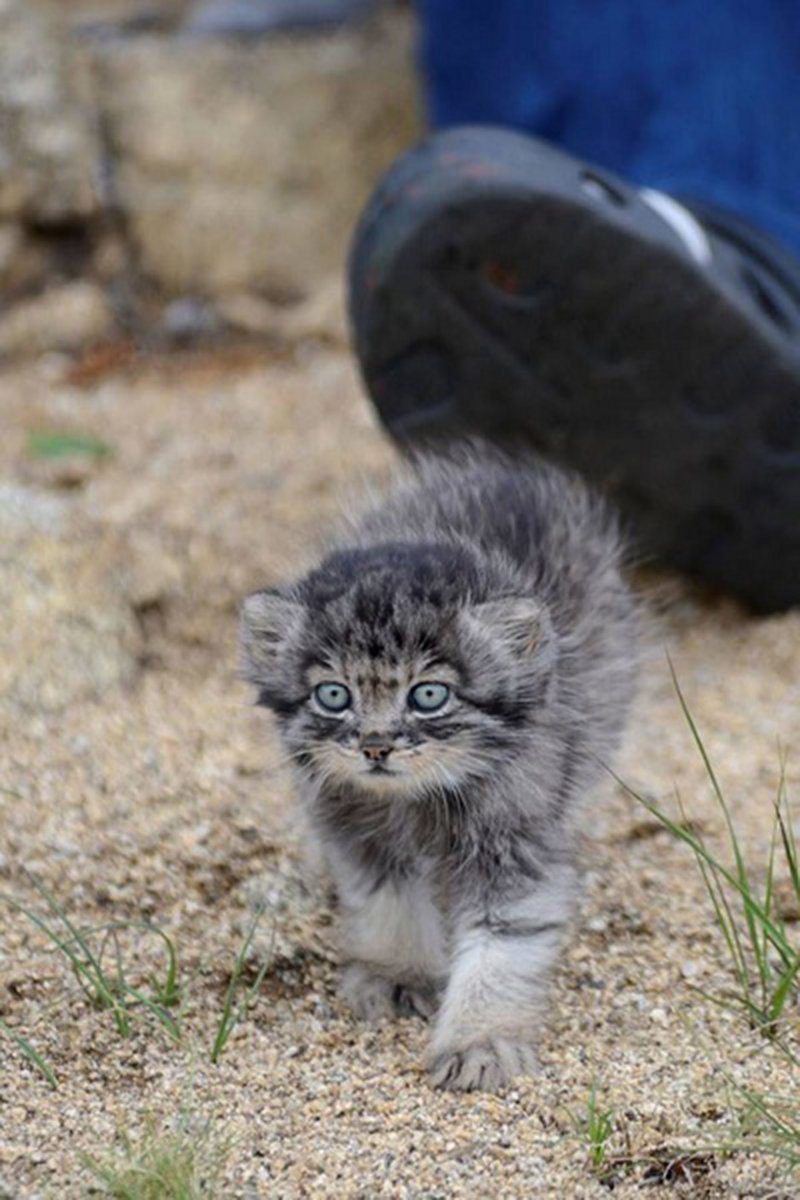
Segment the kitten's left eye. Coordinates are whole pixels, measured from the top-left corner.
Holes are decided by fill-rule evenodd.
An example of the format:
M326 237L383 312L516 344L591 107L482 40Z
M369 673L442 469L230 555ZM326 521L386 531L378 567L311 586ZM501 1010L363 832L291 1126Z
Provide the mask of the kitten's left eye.
M321 707L329 711L337 713L342 712L350 707L352 700L350 691L345 685L334 682L320 683L314 690L314 695Z
M446 684L432 682L417 684L409 693L408 700L410 707L421 713L432 713L443 708L450 696L450 689Z

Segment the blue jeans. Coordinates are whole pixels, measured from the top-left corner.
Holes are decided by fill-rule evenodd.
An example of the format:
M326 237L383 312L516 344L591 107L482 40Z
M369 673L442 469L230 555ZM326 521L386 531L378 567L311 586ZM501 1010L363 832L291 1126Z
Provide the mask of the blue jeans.
M800 0L563 0L418 0L422 24L422 59L431 122L436 128L465 123L494 123L530 131L633 182L722 206L744 217L800 254Z

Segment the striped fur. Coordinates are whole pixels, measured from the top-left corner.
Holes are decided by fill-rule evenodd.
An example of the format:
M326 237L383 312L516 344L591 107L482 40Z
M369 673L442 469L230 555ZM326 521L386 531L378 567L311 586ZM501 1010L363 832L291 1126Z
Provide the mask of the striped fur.
M347 527L338 546L314 571L289 586L256 593L245 602L242 625L244 670L275 717L296 771L299 789L337 885L345 960L343 994L357 1013L368 1018L413 1011L433 1018L430 1065L433 1083L453 1089L497 1088L534 1063L533 1042L546 976L563 936L577 888L569 835L570 816L613 752L633 688L637 620L620 571L620 545L613 519L577 480L538 460L514 462L474 444L445 457L422 457L383 503ZM436 713L415 711L408 697L420 681L446 685L449 699ZM314 692L318 685L334 682L347 687L351 704L341 712L327 711Z

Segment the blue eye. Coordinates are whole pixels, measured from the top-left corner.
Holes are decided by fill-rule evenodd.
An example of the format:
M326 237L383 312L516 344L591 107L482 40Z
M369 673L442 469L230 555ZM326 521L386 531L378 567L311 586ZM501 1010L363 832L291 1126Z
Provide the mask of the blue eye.
M408 701L411 708L422 713L433 713L444 707L450 696L450 688L442 683L428 682L416 685L409 693Z
M314 690L315 698L324 709L337 713L342 712L350 707L352 699L350 691L345 685L334 682L318 684Z

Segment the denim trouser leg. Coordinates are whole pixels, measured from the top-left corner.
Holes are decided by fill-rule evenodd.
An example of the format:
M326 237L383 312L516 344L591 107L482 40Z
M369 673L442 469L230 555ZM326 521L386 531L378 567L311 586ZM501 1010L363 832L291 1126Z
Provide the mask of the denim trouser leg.
M531 131L634 182L718 204L737 212L800 253L800 3L782 0L606 0L418 0L422 24L422 57L431 122L437 127L467 123L497 123Z

